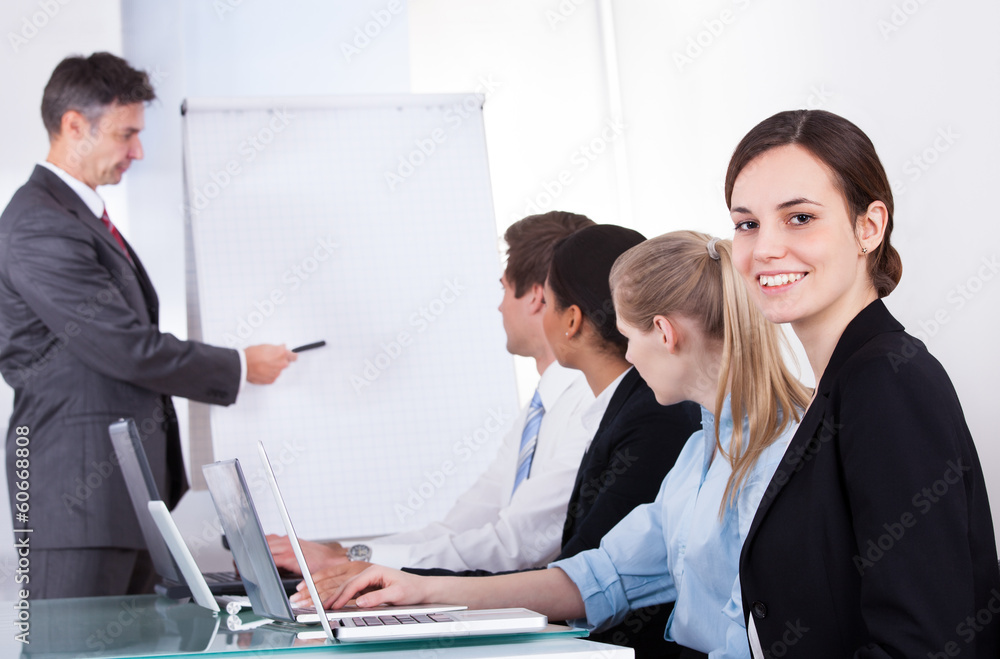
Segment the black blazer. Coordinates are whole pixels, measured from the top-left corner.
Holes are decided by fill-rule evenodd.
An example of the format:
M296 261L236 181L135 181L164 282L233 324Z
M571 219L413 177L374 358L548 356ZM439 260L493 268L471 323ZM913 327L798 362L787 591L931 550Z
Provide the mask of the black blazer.
M28 428L30 458L30 520L32 548L108 547L141 548L145 545L109 439L108 425L122 416L135 418L160 492L171 505L177 502L187 487L176 417L169 395L179 395L203 402L226 404L234 402L239 385L240 363L237 351L184 341L158 330L158 297L138 256L128 247L131 262L103 224L73 190L49 170L39 165L0 215L0 372L16 394L7 437L7 475L12 504L17 476L17 427Z
M604 535L637 506L654 500L667 473L671 469L688 438L701 427L700 406L687 402L664 407L658 404L650 388L634 368L628 371L613 394L593 439L582 460L570 499L559 560L598 546ZM635 648L637 657L675 657L679 647L664 640L664 631L673 605L666 604L631 611L621 624L603 632L591 635L591 639ZM454 572L436 569L406 569L410 572L427 575L487 576L494 573L483 571Z
M654 500L666 475L673 466L687 439L702 426L700 408L696 403L687 402L664 407L658 404L652 391L633 367L625 375L611 399L580 466L569 502L562 542L562 550L557 560L573 556L584 550L598 547L603 536L637 506Z
M849 658L1000 657L1000 589L995 538L982 470L955 391L942 366L876 301L859 313L846 328L817 387L817 393L763 497L742 550L740 570L744 615L752 618L766 657ZM978 612L987 611L992 599L991 623L984 626L974 620Z

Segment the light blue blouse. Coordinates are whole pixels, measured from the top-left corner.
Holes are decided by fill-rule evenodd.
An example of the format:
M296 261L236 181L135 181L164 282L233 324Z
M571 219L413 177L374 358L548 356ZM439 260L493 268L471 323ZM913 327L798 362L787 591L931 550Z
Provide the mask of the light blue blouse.
M549 565L563 570L580 589L586 608L587 620L576 620L575 625L599 630L621 622L629 609L676 601L664 637L686 647L710 654L710 658L750 658L742 607L738 570L741 548L763 494L798 424L791 424L779 439L765 449L731 506L727 507L720 520L719 512L731 471L729 461L720 455L712 458L715 447L714 415L702 407L702 428L690 437L664 481L654 502L637 507L603 537L600 547ZM720 421L720 442L727 452L732 438L733 424L728 397ZM744 436L749 434L745 421Z

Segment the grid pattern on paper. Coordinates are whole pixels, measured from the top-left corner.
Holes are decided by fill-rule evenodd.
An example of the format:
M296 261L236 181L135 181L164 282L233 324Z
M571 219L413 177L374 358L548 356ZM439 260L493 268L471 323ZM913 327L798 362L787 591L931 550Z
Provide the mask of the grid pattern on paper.
M500 271L481 113L455 97L454 103L374 107L289 108L189 111L185 118L186 187L198 280L199 314L204 341L239 348L260 343L286 343L289 347L324 339L327 347L302 354L272 387L246 385L235 406L211 409L211 424L215 459L239 456L268 532L282 528L256 456L255 441L264 440L299 534L308 538L340 538L372 535L415 527L441 517L491 460L504 431L488 433L495 415L510 420L517 413L513 369L497 310Z

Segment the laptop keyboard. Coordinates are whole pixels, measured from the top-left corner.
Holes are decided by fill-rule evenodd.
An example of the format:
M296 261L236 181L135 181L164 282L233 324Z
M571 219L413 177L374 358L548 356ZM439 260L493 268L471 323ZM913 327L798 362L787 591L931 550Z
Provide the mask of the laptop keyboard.
M434 613L430 614L398 615L365 616L361 617L354 617L351 619L355 627L370 627L430 623L450 622L455 619L447 613Z
M230 572L221 572L203 573L206 582L210 584L213 583L224 583L239 582L240 578L238 574L232 571Z

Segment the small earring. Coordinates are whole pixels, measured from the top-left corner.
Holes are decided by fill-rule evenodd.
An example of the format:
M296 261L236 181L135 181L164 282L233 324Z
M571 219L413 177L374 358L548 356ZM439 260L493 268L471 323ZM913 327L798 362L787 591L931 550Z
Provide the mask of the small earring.
M569 333L567 332L566 331L564 335L567 337L569 336Z
M868 248L866 247L862 247L861 253L864 255L866 255L868 251Z

